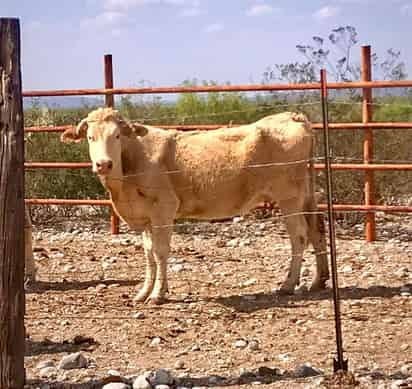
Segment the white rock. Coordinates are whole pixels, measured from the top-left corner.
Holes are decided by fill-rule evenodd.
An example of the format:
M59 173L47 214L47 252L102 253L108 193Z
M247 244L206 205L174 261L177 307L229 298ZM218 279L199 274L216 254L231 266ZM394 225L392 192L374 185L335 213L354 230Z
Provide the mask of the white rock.
M143 312L137 312L132 316L136 319L142 320L145 319L146 316L145 315Z
M147 374L145 374L137 377L133 383L133 389L152 389L152 387L149 381L148 382Z
M175 264L169 268L173 272L181 272L185 270L185 266L182 264Z
M238 340L232 345L236 348L241 349L246 348L248 344L247 341L246 341L242 339Z
M39 374L41 378L49 378L55 376L56 376L57 373L55 368L53 367L45 367L40 370Z
M178 370L183 369L185 365L183 361L179 360L177 360L174 365L174 368Z
M159 337L154 337L149 346L152 347L158 347L161 343L161 338Z
M295 375L298 377L309 377L316 376L321 374L323 373L319 370L312 367L309 363L305 363L304 365L300 366L295 369Z
M256 278L250 278L252 279L246 280L243 284L243 286L249 286L254 285L258 282Z
M41 361L36 365L36 369L40 370L47 367L53 367L55 366L53 361L49 360L43 360L45 361Z
M87 367L87 359L79 352L71 354L70 354L62 358L58 366L59 369L64 370L74 369L85 368Z
M124 383L110 383L103 386L102 389L130 389L130 386Z
M149 381L153 386L162 385L169 385L173 384L174 380L169 371L165 369L158 369L153 371L152 371L149 377Z
M249 343L248 347L251 351L255 351L259 350L260 346L259 348L259 342L255 340L251 340Z

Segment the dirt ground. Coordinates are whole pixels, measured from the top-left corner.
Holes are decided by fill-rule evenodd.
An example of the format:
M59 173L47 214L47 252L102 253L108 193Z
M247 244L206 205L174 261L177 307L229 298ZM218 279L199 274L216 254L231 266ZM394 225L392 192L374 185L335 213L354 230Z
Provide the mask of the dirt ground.
M144 280L144 260L140 237L128 232L124 225L119 236L110 235L107 222L99 219L85 220L63 219L36 226L34 234L35 255L39 270L39 282L28 289L26 316L27 343L26 370L29 387L39 387L48 383L51 389L59 383L70 383L70 387L81 388L83 383L94 383L96 388L108 381L109 369L128 377L137 376L145 370L163 368L170 369L175 377L181 377L181 386L248 387L259 385L274 388L334 387L327 379L296 378L295 370L307 362L327 376L333 372L333 359L336 355L335 328L331 289L318 293L309 292L304 288L310 284L314 258L309 249L306 253L301 288L292 296L280 296L275 293L287 271L289 260L289 242L283 226L276 217L263 219L249 218L235 222L190 224L176 228L169 266L170 301L162 307L136 303L132 300ZM390 388L402 367L412 363L412 217L378 218L378 241L370 244L365 243L361 225L337 229L338 267L345 355L360 387L376 387L380 384ZM57 364L63 356L79 350L89 359L89 368L59 371L47 378L40 379L37 364L46 360ZM254 373L260 369L265 378L259 380ZM353 382L346 387L356 387Z

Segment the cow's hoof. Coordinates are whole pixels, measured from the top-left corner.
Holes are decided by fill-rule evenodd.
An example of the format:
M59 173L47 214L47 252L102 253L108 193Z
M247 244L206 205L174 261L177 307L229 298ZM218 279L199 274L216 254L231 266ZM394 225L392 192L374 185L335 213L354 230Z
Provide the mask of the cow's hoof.
M133 298L133 302L137 303L141 303L146 302L146 299L147 301L149 294L150 296L150 291L141 291Z
M157 296L150 296L145 302L145 303L153 305L161 305L167 302L167 299L165 297Z
M26 275L24 279L24 284L25 288L29 288L28 287L36 282L36 274L29 274L31 275Z
M326 289L326 280L317 280L313 282L309 289L310 292L314 292L324 290Z
M277 292L278 295L285 296L293 295L294 293L294 288L290 289L292 288L287 288L281 287Z

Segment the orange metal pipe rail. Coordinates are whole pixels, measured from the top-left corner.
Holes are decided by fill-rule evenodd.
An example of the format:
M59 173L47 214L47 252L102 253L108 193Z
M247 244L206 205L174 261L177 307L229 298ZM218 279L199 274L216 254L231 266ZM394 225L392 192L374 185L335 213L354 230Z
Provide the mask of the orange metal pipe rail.
M412 164L357 164L353 163L347 164L341 163L343 164L338 163L336 164L331 164L331 168L335 170L352 170L375 171L386 171L390 170L401 171L412 171ZM93 165L89 162L25 162L25 169L78 169L89 168ZM314 166L316 170L321 170L325 168L325 164L315 164Z
M412 122L376 122L370 123L352 122L350 123L329 123L329 129L340 130L374 129L412 129ZM228 124L210 125L170 125L154 124L154 126L166 129L174 129L190 131L191 130L211 130L223 127L228 127ZM74 128L74 126L68 125L63 126L34 126L25 128L25 132L30 133L46 132L51 133L63 132L68 129ZM318 130L322 129L322 123L313 123L312 127ZM241 124L232 124L231 127L239 126Z
M219 92L242 92L265 91L306 90L320 90L320 83L307 83L305 84L293 84L239 85L209 86L171 87L156 87L134 88L119 88L87 89L48 90L28 91L23 92L23 97L36 97L94 95L129 94L159 94L182 93L196 93ZM400 81L368 81L350 82L328 83L327 89L348 89L371 88L401 88L412 87L412 80L402 80Z
M379 205L374 205L344 204L333 204L333 211L339 211L343 212L348 211L361 211L368 212L366 211L383 212L406 212L404 213L412 212L412 206L401 206ZM85 205L108 206L112 205L110 200L103 200L81 199L25 199L26 204L35 205ZM324 210L327 208L326 204L320 204L318 209Z

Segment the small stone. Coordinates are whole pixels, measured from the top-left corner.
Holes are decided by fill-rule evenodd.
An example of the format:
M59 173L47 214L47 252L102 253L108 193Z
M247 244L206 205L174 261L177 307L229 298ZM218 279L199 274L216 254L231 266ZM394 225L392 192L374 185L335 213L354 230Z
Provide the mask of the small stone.
M170 270L173 272L181 272L185 270L185 266L182 264L176 264L172 266L171 266Z
M227 247L231 247L233 248L238 246L239 244L239 240L238 238L234 238L234 239L229 240L226 244Z
M183 361L179 360L177 360L174 365L174 368L178 370L183 369L185 365Z
M107 285L105 284L98 284L95 289L98 293L99 292L102 291L102 290L107 288Z
M243 286L247 286L245 287L249 286L254 285L258 282L256 278L252 278L248 280L246 280L243 284Z
M133 383L133 389L152 389L152 387L149 381L148 382L147 374L143 374L145 375L141 375L136 378Z
M45 360L40 362L36 365L36 369L40 370L49 367L54 367L54 362L50 360Z
M161 343L161 338L159 337L154 337L149 346L152 347L158 347Z
M108 370L107 374L110 376L120 377L122 376L120 372L116 370L111 370L113 369L109 370Z
M103 386L102 389L130 389L130 386L124 383L117 382L115 383L110 383Z
M405 351L409 349L409 344L405 344L407 343L403 344L400 346L400 350L403 351Z
M161 384L160 385L156 385L155 388L156 389L170 389L169 385Z
M153 371L152 371L148 379L150 383L154 386L161 385L169 385L173 384L174 380L169 371L165 369L158 369Z
M243 221L244 219L244 217L234 217L233 219L233 223L239 223Z
M58 366L58 369L63 370L86 368L87 366L87 359L79 352L71 354L70 354L62 358Z
M255 351L259 350L260 346L259 348L259 342L255 340L251 340L249 343L248 347L251 351Z
M412 364L407 364L403 365L400 369L400 372L405 376L412 376Z
M296 368L294 374L298 377L302 377L302 378L306 377L310 377L315 376L322 374L323 373L319 370L312 367L309 363L305 363L305 364Z
M146 316L145 315L143 312L137 312L132 316L136 319L141 320L145 319Z
M351 265L347 265L343 267L342 270L343 273L351 273L353 270Z
M234 343L234 347L239 349L243 349L243 348L247 347L248 344L246 340L241 339L239 340L238 340Z
M40 370L39 374L41 378L49 378L55 376L56 374L57 373L55 368L53 367L45 367Z
M224 380L225 379L219 376L213 376L213 375L208 378L208 384L211 386L216 386Z
M403 387L405 388L409 387L408 382L409 381L405 380L401 379L403 380L396 380L391 384L390 388L393 389L398 389Z

